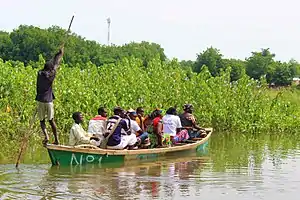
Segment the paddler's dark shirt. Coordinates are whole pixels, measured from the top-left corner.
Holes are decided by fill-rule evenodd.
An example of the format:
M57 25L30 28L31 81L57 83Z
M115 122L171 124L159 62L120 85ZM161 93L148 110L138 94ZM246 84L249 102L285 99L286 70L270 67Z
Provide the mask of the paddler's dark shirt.
M59 51L52 60L47 63L52 66L51 67L52 70L49 71L41 70L38 72L36 89L37 93L35 100L46 103L51 102L55 99L55 97L52 89L52 85L55 78L56 72L56 70L59 64L60 60L62 56L62 51Z
M37 80L37 91L36 100L40 102L52 102L55 98L52 88L52 84L55 78L55 73L57 72L53 71L54 72L40 70L38 73Z

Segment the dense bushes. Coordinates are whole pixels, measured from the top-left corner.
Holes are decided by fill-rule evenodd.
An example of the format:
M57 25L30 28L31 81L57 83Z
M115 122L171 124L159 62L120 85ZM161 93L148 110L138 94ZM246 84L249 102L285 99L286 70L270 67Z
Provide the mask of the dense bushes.
M131 58L123 60L115 64L98 67L91 63L86 63L84 69L78 67L68 68L63 65L59 70L54 86L56 98L55 103L55 114L61 138L67 136L72 122L71 117L72 112L77 111L83 112L87 120L94 115L101 104L110 109L117 105L127 108L135 108L143 105L148 112L157 107L164 108L175 105L181 110L183 104L188 102L195 105L195 113L201 126L213 126L216 130L240 132L296 132L299 125L298 121L299 111L296 104L283 100L280 94L273 96L268 95L267 89L263 85L258 86L257 82L244 75L236 82L230 82L230 71L226 71L220 76L212 77L206 68L198 74L192 73L187 74L176 61L161 62L159 58L150 61L148 67L144 67L141 60ZM2 141L11 140L18 140L22 134L28 127L29 120L32 116L36 105L34 100L37 69L30 66L25 67L20 63L3 62L0 60L0 114L1 118L0 130ZM39 132L39 124L35 123L35 132ZM40 69L44 60L40 60Z

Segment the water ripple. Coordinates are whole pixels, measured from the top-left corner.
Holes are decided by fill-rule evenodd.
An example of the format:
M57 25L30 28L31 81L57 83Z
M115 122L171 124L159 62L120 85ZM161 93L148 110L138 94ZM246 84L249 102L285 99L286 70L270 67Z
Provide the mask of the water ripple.
M298 170L300 166L300 150L294 150L282 155L280 151L273 151L260 157L261 162L258 162L257 157L250 156L241 161L241 157L235 162L227 162L222 164L214 157L203 159L193 157L189 160L184 162L169 160L137 166L128 166L116 168L98 168L94 166L76 167L71 167L62 169L53 167L49 165L21 165L20 170L16 170L13 165L0 165L0 199L181 199L192 198L219 199L224 196L227 199L277 199L283 196L287 199L297 199L298 192L300 188L300 171Z

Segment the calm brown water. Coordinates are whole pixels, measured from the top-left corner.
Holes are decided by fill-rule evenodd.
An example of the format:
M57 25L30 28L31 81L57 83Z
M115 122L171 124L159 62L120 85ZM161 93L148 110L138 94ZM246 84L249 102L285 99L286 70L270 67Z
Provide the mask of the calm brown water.
M79 167L69 167L61 168L53 167L49 164L33 164L37 162L33 158L31 164L27 159L26 164L22 164L17 171L13 164L0 164L0 199L201 199L253 199L299 199L300 183L300 156L299 137L293 136L288 137L263 135L259 136L245 136L237 134L226 135L222 134L211 138L209 154L205 157L189 156L183 158L169 159L145 164L109 167L101 167L91 165ZM40 162L49 163L46 152L42 150L36 156L46 158ZM32 158L32 154L27 156Z

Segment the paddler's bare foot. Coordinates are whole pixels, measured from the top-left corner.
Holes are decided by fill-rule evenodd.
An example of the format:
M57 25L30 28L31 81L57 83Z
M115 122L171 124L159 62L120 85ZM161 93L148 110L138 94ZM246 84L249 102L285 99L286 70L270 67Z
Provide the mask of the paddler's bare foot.
M42 142L43 146L46 146L49 141L46 137Z
M58 141L54 141L53 143L54 145L58 145L60 143Z

